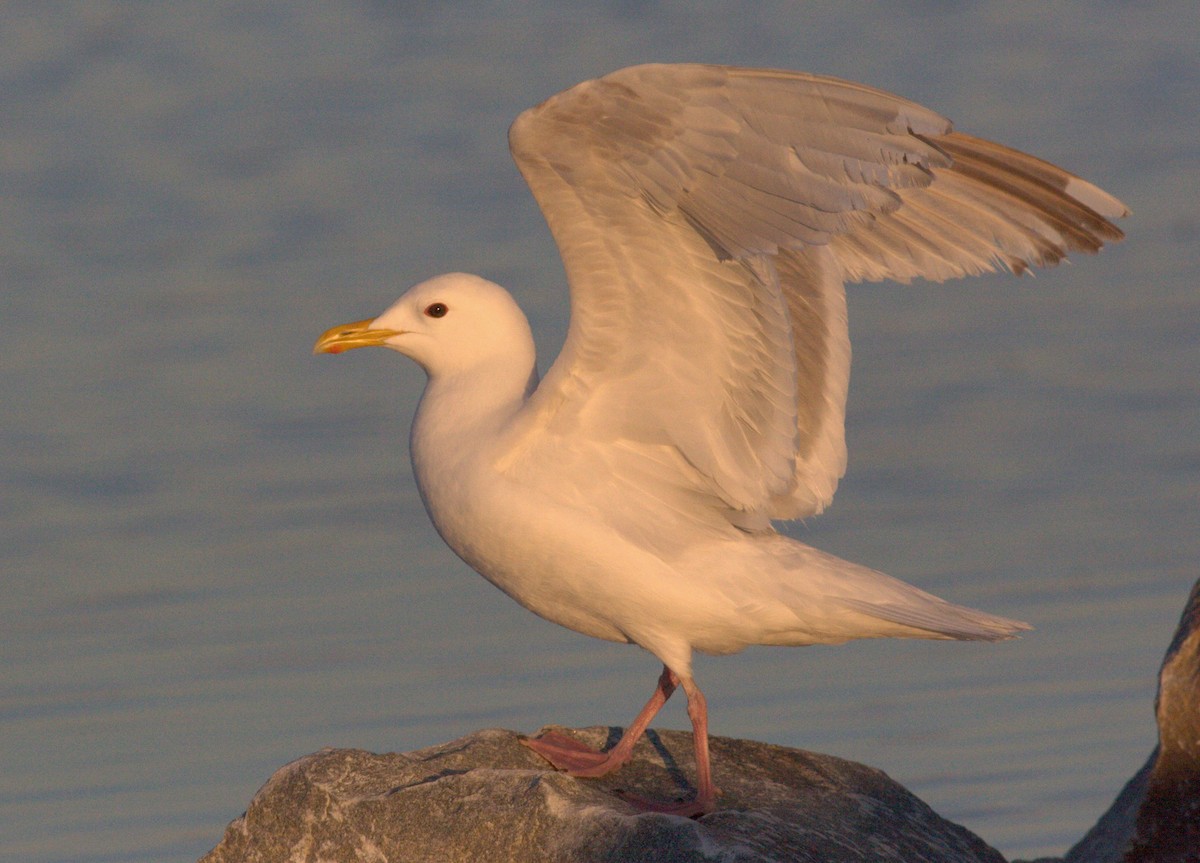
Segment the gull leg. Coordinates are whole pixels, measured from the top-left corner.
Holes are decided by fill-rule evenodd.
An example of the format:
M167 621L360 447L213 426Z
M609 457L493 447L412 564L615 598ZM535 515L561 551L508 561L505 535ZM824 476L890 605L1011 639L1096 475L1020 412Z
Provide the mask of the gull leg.
M549 732L535 739L526 739L522 742L547 760L556 768L577 777L599 777L619 768L630 760L635 745L656 715L674 691L679 682L678 676L664 665L663 671L659 678L655 691L642 709L625 731L617 744L607 752L599 752L565 735L555 732ZM689 695L689 715L692 700Z
M707 712L706 698L690 677L681 681L688 699L688 713L692 723L695 758L697 765L697 795L695 801L699 814L715 811L717 790L713 784L709 751Z
M692 724L694 752L697 766L697 792L694 799L675 803L659 803L628 795L623 797L643 810L694 818L716 811L716 797L718 792L713 783L708 742L707 708L706 699L691 677L678 678L688 698L688 714Z

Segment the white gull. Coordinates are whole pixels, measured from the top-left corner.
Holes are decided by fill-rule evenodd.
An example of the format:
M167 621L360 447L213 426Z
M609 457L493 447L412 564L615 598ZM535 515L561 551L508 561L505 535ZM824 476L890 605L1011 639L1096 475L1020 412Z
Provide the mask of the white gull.
M1071 250L1092 252L1123 235L1108 219L1128 214L1123 204L1095 186L1037 158L959 132L929 109L864 85L801 73L698 65L645 65L577 85L520 115L510 130L510 148L554 235L567 271L573 316L562 352L540 383L527 319L506 290L477 276L454 273L419 283L379 317L327 330L314 349L328 354L365 346L387 346L419 362L429 377L411 432L412 461L420 493L438 533L463 560L525 608L582 634L641 646L664 663L655 692L614 748L600 754L557 732L527 742L556 766L578 776L600 776L627 763L637 740L677 685L686 692L697 766L696 797L681 803L643 806L693 816L714 810L705 700L692 675L692 651L726 655L752 645L811 645L881 637L1002 641L1029 626L947 602L889 576L827 554L776 532L771 522L814 515L829 503L846 464L844 420L850 361L844 282L946 278L1057 263Z

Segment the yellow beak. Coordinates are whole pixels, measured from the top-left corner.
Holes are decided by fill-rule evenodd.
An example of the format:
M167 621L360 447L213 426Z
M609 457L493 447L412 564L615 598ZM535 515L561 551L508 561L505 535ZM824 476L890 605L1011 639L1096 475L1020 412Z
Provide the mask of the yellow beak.
M324 353L337 354L351 349L372 346L382 346L387 339L400 333L400 331L385 329L371 329L370 325L374 319L365 320L340 325L331 328L322 334L314 346L314 354Z

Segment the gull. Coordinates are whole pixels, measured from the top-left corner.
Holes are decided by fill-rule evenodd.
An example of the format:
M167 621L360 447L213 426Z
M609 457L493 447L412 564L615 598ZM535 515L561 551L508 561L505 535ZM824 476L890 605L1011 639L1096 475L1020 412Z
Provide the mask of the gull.
M644 647L664 665L651 698L612 748L600 753L556 731L525 742L554 766L576 776L602 776L630 761L634 745L677 686L685 691L696 762L695 796L671 803L636 800L640 808L694 817L715 811L706 701L692 674L693 651L727 655L753 645L813 645L882 637L997 641L1013 637L1029 625L950 603L869 568L834 557L779 533L772 523L816 515L829 504L847 463L844 429L850 357L844 282L941 280L1005 268L1019 274L1123 237L1109 219L1129 214L1118 199L1054 165L996 143L957 132L941 115L892 94L848 81L797 72L693 64L633 66L571 88L520 114L509 131L510 149L556 240L569 284L571 319L561 354L540 380L530 326L508 291L478 276L452 272L415 285L379 317L331 328L315 344L317 354L381 345L417 361L428 377L409 437L416 484L436 531L460 558L527 610L587 636Z

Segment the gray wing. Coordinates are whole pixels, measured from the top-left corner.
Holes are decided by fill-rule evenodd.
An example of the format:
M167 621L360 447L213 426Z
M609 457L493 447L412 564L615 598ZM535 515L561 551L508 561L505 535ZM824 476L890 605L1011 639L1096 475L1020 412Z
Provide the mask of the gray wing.
M629 68L566 90L520 115L509 132L512 152L558 243L571 289L572 319L563 351L531 399L505 464L516 473L534 473L565 458L571 442L590 441L605 471L652 470L685 501L706 500L728 520L746 528L818 512L828 503L845 468L844 415L850 356L843 280L945 278L997 268L1053 264L1073 250L1092 251L1122 235L1107 219L1128 212L1114 197L1052 165L993 143L955 133L940 115L885 92L845 81L792 72L695 65L650 65Z

